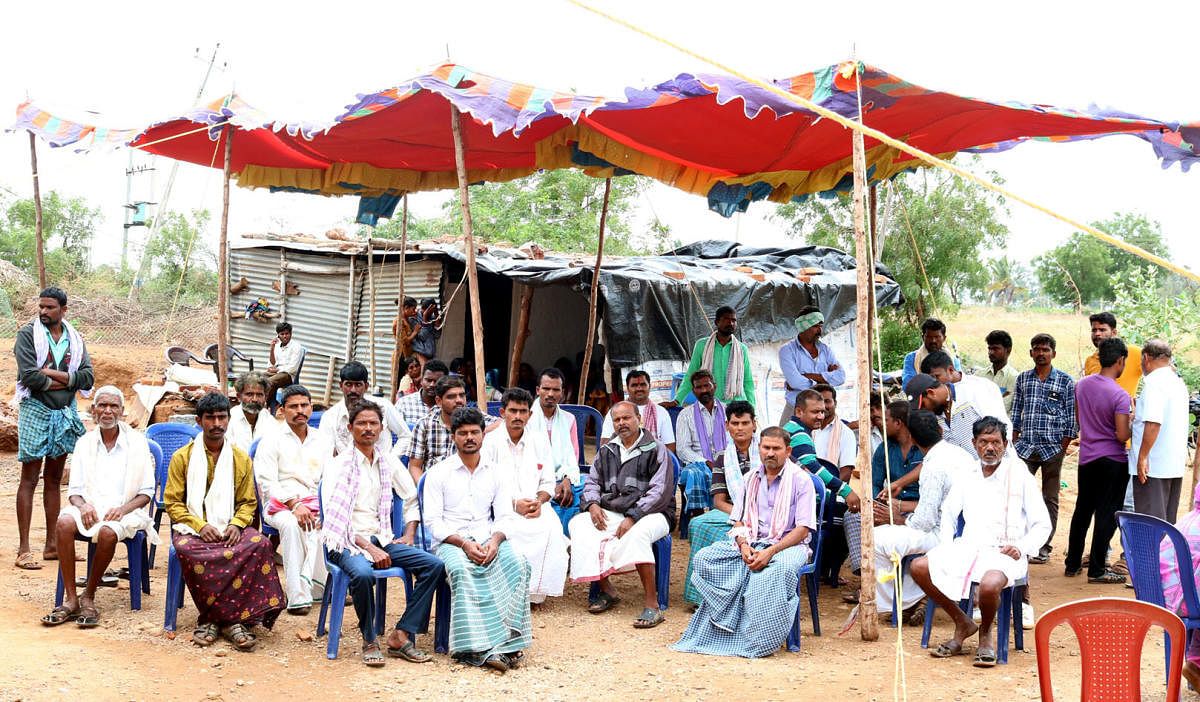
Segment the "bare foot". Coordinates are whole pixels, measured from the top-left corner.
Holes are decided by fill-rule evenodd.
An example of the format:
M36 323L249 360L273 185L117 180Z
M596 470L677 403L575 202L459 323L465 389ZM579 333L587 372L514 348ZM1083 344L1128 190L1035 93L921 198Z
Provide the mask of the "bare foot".
M1185 661L1182 668L1182 675L1194 690L1200 690L1200 666L1190 661Z

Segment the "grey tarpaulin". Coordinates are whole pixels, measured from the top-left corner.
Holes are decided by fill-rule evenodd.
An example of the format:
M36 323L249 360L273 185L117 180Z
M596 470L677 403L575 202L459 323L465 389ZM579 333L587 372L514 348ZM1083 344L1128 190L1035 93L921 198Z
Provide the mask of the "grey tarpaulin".
M855 258L835 248L812 246L782 249L739 246L731 242L710 240L695 243L663 255L606 258L600 270L599 311L603 321L608 359L613 366L624 367L652 360L686 360L696 339L711 333L707 321L719 305L731 305L739 315L739 338L751 345L781 341L795 336L794 317L801 306L817 304L825 317L828 331L853 321L855 314ZM564 286L587 298L593 272L592 265L553 256L534 260L510 250L497 250L475 257L480 270L535 287ZM901 290L885 267L877 265L877 272L889 280L876 286L879 306L902 304ZM735 268L748 266L765 277L761 282ZM462 252L449 247L443 252L461 263L465 258ZM685 271L685 281L668 277L664 272ZM808 275L807 282L796 277L806 268L821 270Z

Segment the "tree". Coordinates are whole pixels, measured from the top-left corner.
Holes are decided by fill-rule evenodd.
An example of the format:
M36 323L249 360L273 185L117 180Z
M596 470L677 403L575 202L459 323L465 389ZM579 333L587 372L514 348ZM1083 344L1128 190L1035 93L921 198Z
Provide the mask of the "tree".
M66 198L51 190L42 200L43 220L43 235L46 247L46 259L47 273L51 278L60 280L66 276L87 271L91 242L95 234L100 217L100 208L91 208L83 198ZM0 256L26 270L33 270L36 265L36 221L35 203L31 197L13 200L8 206L0 223Z
M205 240L203 234L212 216L207 210L196 210L189 216L176 212L162 213L163 223L155 237L147 244L143 255L149 263L150 275L144 286L155 295L162 295L169 305L178 285L181 304L208 304L216 299L216 256Z
M1129 252L1110 245L1082 232L1076 232L1063 244L1051 250L1034 261L1038 277L1044 291L1053 299L1061 304L1072 306L1114 299L1115 292L1112 283L1114 276L1123 278L1140 276L1153 264ZM1139 213L1117 213L1107 219L1090 223L1094 227L1156 255L1169 258L1169 249L1162 235L1160 224Z
M1027 296L1029 292L1028 279L1028 271L1024 265L1005 256L988 261L988 268L993 280L985 289L992 305L1013 305L1018 295Z

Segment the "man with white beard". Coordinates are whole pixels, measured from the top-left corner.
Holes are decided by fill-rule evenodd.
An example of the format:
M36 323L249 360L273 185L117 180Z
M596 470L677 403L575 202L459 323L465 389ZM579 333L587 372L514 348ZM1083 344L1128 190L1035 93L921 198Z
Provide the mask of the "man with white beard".
M251 371L242 375L235 381L234 386L238 399L238 405L231 408L228 428L226 434L227 439L235 446L248 453L254 441L279 428L279 424L268 414L262 414L266 397L266 393L269 382L264 374L255 371Z

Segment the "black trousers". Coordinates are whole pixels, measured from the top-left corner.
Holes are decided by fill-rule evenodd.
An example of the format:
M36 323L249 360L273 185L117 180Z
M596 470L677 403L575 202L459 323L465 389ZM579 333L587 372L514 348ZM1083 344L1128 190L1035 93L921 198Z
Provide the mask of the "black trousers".
M1088 570L1088 577L1098 577L1104 573L1109 543L1117 528L1116 512L1122 510L1129 476L1127 462L1106 458L1101 458L1080 465L1078 471L1078 497L1071 521L1065 567L1072 570L1080 567L1089 524L1094 523Z

